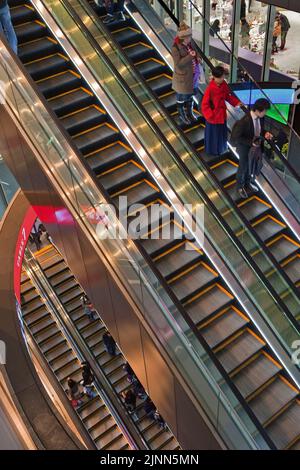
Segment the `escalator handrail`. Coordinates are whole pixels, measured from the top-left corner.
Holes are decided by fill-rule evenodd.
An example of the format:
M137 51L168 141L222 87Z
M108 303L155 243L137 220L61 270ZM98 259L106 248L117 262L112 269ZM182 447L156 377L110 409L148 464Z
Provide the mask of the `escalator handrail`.
M132 101L138 104L138 108L144 116L148 124L152 127L172 156L178 166L195 188L220 224L246 260L250 264L251 268L265 284L266 288L276 300L276 301L298 333L300 333L300 326L294 316L286 306L269 281L246 250L243 245L226 222L219 213L210 199L203 190L191 172L186 166L145 109L139 99L125 83L123 78L115 68L111 61L100 47L98 43L83 23L74 9L67 0L62 0L62 2L69 11L71 15L78 27L85 30L85 34L94 48L116 77L127 95L129 95ZM266 253L274 265L279 271L295 296L298 297L298 293L294 286L284 271L269 250L266 250L255 231L251 227L249 221L241 213L241 211L232 206L233 202L226 193L217 179L211 172L207 164L201 161L210 177L211 177L218 190L228 202L230 209L235 211L241 219L244 225L251 234L262 251ZM152 100L160 110L160 114L171 124L175 127L185 145L196 161L197 157L194 149L178 125L174 122L170 123L170 117L150 88L144 81L140 73L134 67L131 61L125 57L124 62L128 62L136 75L139 81L143 83ZM123 51L113 38L109 30L98 23L97 27L105 29L105 34L113 44L121 56L124 56ZM88 3L84 7L91 17L96 15Z
M26 268L30 268L31 278L51 307L51 311L55 312L55 317L58 321L63 332L72 346L81 362L86 361L86 355L90 359L87 361L91 364L96 361L93 355L77 330L72 324L73 323L68 313L51 284L48 280L39 262L27 247L24 260ZM92 368L95 378L95 387L99 395L108 408L111 414L119 425L122 432L126 437L129 442L136 450L141 449L140 444L146 449L150 449L136 424L132 419L117 393L109 382L101 367L97 366ZM127 425L124 421L124 418L121 413L125 414L127 421ZM133 435L132 428L134 428L135 436ZM136 438L138 436L140 443ZM116 407L117 402L118 410Z
M222 38L216 33L219 39L226 48L228 52L232 55L239 65L247 74L251 80L260 91L265 97L276 109L279 114L283 118L290 130L296 137L300 144L300 136L291 125L288 121L285 120L277 106L271 102L270 98L266 95L264 91L259 84L248 71L241 63L238 57L236 57ZM289 173L291 173L293 177L297 182L300 186L300 175L291 164L284 156L281 152L279 148L271 141L267 141L268 145L270 145L272 149L276 154L279 158L284 167L286 167ZM157 0L160 5L171 18L176 25L179 26L180 22L177 18L165 3L164 0ZM196 43L197 50L204 61L209 67L212 71L214 68L214 66L210 60L206 56L198 45ZM192 0L187 0L199 14L208 27L211 28L211 26L207 19L206 19ZM249 112L247 106L240 107L245 113ZM273 168L273 164L268 160L268 162Z

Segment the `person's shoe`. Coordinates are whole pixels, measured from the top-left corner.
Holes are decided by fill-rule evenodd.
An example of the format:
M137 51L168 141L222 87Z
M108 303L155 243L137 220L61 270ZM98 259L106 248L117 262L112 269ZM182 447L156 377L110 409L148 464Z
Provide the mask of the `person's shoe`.
M191 124L191 122L188 117L186 113L185 106L184 108L185 103L182 102L182 103L177 102L177 108L179 116L179 124L182 125L187 125Z
M121 21L126 21L126 19L125 15L123 11L119 11L121 12L118 12L118 15L117 19Z
M198 117L194 114L193 109L194 100L192 99L187 102L186 109L186 115L190 122L196 122L198 121Z
M248 197L248 195L246 190L244 189L246 188L238 188L237 191L238 195L243 199L249 198Z
M109 24L115 21L115 19L114 15L108 14L107 15L104 19L103 22L105 24Z
M259 190L258 186L254 183L249 183L248 187L246 188L253 192L259 192Z

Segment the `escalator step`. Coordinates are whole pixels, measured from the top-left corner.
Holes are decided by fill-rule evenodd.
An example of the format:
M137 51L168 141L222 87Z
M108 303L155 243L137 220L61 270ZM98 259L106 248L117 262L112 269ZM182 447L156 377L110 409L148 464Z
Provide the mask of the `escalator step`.
M15 27L15 31L17 35L19 45L27 41L43 37L46 34L47 30L46 25L36 20L35 21L31 21L26 23L21 24Z
M75 134L96 126L100 124L107 119L107 115L104 110L99 107L95 105L90 106L82 109L65 116L61 120L63 125L70 135L74 135Z
M43 37L45 38L38 39L19 45L18 50L18 55L21 61L25 63L31 61L56 53L59 49L57 42L49 37Z
M260 199L255 196L253 196L244 202L243 202L238 205L244 216L250 221L251 221L264 214L270 210L271 208L268 204L264 203L264 201Z
M195 245L187 242L181 242L176 250L174 249L163 257L156 261L156 265L159 270L163 276L168 279L171 276L175 276L181 271L187 269L191 265L200 260L203 254L197 249Z
M291 444L294 440L299 439L300 431L300 404L298 400L293 402L286 412L281 416L280 416L267 427L267 430L271 438L276 445L279 449L283 449Z
M277 221L269 215L267 216L262 218L262 220L256 222L253 226L255 230L261 239L265 242L267 241L276 235L277 235L285 229L285 226Z
M249 319L246 318L239 313L231 307L224 311L220 316L218 316L210 322L205 326L201 328L201 333L211 348L214 348L245 326L249 323Z
M185 306L186 309L189 315L197 325L201 321L206 319L210 317L222 308L224 308L233 301L233 297L217 284L203 293L197 298L190 303Z
M228 160L223 160L222 163L212 167L212 170L218 180L224 183L228 180L233 178L235 176L237 169L237 167L232 161Z
M292 241L293 240L288 237L284 236L280 236L280 237L268 244L269 249L279 263L280 262L282 261L286 258L296 253L299 249L299 247L297 243Z
M168 70L165 64L159 61L152 58L148 59L147 59L140 63L137 63L135 66L145 79L148 79L168 72Z
M132 187L127 189L120 194L113 195L113 200L117 203L119 195L127 196L127 201L129 207L135 204L146 204L151 202L155 200L159 197L159 190L151 185L149 182L145 180L132 186Z
M84 154L91 152L95 150L101 146L107 145L111 143L119 138L119 133L118 129L112 126L107 123L104 123L86 132L75 135L73 141L77 146L80 151Z
M32 6L26 5L21 5L19 6L14 6L10 8L10 11L13 24L15 26L22 23L31 21L35 19L36 18L36 14ZM11 0L10 2L9 1L10 5L12 4Z
M165 107L171 114L176 108L176 95L174 91L171 92L161 97L160 100L161 102Z
M129 27L124 27L113 31L114 38L118 41L121 46L123 45L128 46L126 45L138 43L141 41L142 35L139 31L133 28Z
M31 62L26 63L26 67L27 71L31 76L35 80L39 80L44 78L50 75L61 72L67 68L69 64L69 60L64 54L57 53Z
M248 360L256 353L262 349L265 344L254 335L250 332L252 331L245 329L239 336L223 346L221 350L217 352L217 357L227 372L229 373Z
M153 48L141 42L136 44L125 47L123 49L128 56L132 61L135 61L145 59L149 57L153 54Z
M264 384L277 374L281 369L279 365L278 365L265 354L259 354L259 356L235 375L233 378L233 381L237 387L244 397L248 397L250 395L258 389Z
M191 128L188 128L185 132L185 133L187 137L194 146L198 147L203 143L204 137L204 127L198 124L197 125Z
M252 399L249 403L251 408L262 424L266 423L271 418L278 413L278 412L295 398L297 397L298 393L295 389L290 386L285 380L278 376L260 393Z
M119 141L94 152L85 156L88 164L93 171L98 174L108 169L113 165L117 165L126 162L129 158L133 158L133 154L130 148L126 146L126 145Z
M60 117L92 104L93 100L93 95L87 90L81 87L76 89L60 95L49 100L49 104L58 117Z
M137 164L133 161L128 161L128 162L112 169L113 170L99 176L101 183L107 191L111 192L115 192L120 190L131 185L145 176L146 172L144 168Z
M148 84L152 90L153 91L157 94L162 94L171 91L172 81L172 77L169 75L164 74L154 78L151 78L147 80Z
M170 285L173 291L178 298L182 302L186 302L190 296L195 295L209 283L213 282L218 278L218 274L212 270L209 266L202 262L198 265L191 267L188 273L181 275L179 279L170 280ZM193 321L198 323L200 321L193 317Z
M178 243L178 239L182 239L182 228L179 227L171 221L171 225L165 228L170 231L170 235L163 236L161 230L157 231L157 238L151 238L141 240L142 245L146 251L150 256L155 257L159 255L164 251L169 249ZM154 237L154 233L153 236Z
M44 94L46 98L50 98L60 94L64 92L69 91L75 88L78 88L81 84L81 79L78 74L75 73L71 70L66 70L68 71L60 72L57 74L41 80L36 82L39 86L40 91Z
M284 266L284 270L293 283L297 285L300 280L300 256L299 254L291 260L286 264Z

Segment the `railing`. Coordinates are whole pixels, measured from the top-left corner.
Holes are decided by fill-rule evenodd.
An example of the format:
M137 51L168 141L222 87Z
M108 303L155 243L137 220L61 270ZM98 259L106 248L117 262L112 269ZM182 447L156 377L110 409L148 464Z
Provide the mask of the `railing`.
M107 208L106 202L87 171L82 165L78 156L40 97L33 88L21 65L14 60L4 41L0 41L0 77L6 84L5 109L14 120L24 138L51 181L55 189L61 194L71 214L85 233L101 257L104 263L136 312L147 331L160 342L160 346L176 370L182 384L190 390L199 409L199 403L206 416L216 429L229 448L244 449L269 448L274 446L260 425L255 423L249 416L243 417L243 421L234 408L240 407L240 402L228 387L224 393L218 384L223 382L222 376L205 350L166 292L162 288L159 282L131 240L114 239L114 229L117 228L124 235L121 227L112 210L108 214L109 225L106 230L111 237L99 240L97 226L101 225L100 217ZM259 440L258 444L252 436Z

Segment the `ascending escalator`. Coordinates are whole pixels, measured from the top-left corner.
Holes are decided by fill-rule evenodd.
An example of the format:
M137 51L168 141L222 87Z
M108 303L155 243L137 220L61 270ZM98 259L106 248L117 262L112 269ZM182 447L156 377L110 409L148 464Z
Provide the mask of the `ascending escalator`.
M177 237L140 240L143 249L150 256L150 260L158 270L188 316L209 346L214 356L224 368L223 374L229 386L233 383L244 397L243 407L252 409L269 437L278 448L292 448L300 443L300 412L299 391L295 389L271 351L207 257L193 241L178 237L178 228L171 217L171 234L177 230ZM17 0L9 3L14 6L11 11L19 42L19 57L78 148L108 194L111 202L118 205L118 195L127 195L129 204L141 203L149 207L156 202L163 202L172 216L172 209L164 196L102 107L29 2ZM174 98L170 92L170 73L163 64L156 59L154 71L151 61L146 60L140 67L148 67L147 77L151 85L159 96L165 95L165 102L171 106ZM143 43L136 49L144 48L142 34L129 22L113 26L117 39L133 43L139 38ZM186 130L196 146L202 145L203 131L199 127ZM160 233L167 221L161 216L158 229ZM71 286L66 295L73 295ZM153 49L147 46L152 55ZM194 249L186 250L187 245Z
M220 157L207 156L204 151L204 121L200 124L187 126L184 130L186 136L204 161L208 164L211 170L254 229L257 234L278 262L294 285L298 288L300 287L300 245L296 238L275 208L269 202L262 191L251 195L245 200L240 199L236 189L236 176L238 161L234 153L230 152ZM152 45L150 41L137 24L128 14L125 21L115 21L107 26L116 40L155 94L173 117L177 117L175 93L171 86L172 71ZM88 1L102 19L105 14L105 10L96 6L93 1ZM296 319L300 322L300 316Z
M107 331L98 314L92 322L84 312L81 299L83 291L59 252L53 245L48 245L34 255L53 290L73 324L95 359L106 377L115 393L119 396L131 387L124 369L125 360L121 352L117 349L116 356L110 356L106 350L103 341L103 334ZM80 364L70 349L65 339L61 346L61 333L57 338L58 344L52 345L51 339L58 329L49 313L45 314L45 307L31 282L28 278L26 282L22 282L22 293L24 300L22 308L24 318L40 347L50 342L51 359L49 356L49 348L43 351L54 372L64 387L67 376L77 381L81 379L80 372ZM107 409L103 403L99 406L99 396L86 402L79 408L78 412L90 434L101 449L113 449L112 444L121 450L122 439ZM143 400L138 398L134 418L136 425L150 448L154 450L179 450L178 443L168 428L161 427L146 415L143 405ZM110 444L103 443L104 436L100 432L104 425L105 436L110 434L111 440ZM55 330L49 329L50 324L54 326ZM42 336L43 344L39 342Z
M61 329L55 317L54 312L48 309L28 276L27 272L23 268L21 282L22 305L21 306L23 320L29 330L31 335L63 389L66 390L68 377L78 382L82 379L81 370L81 363L75 351ZM110 411L98 393L93 399L82 398L83 403L76 410L83 424L89 433L98 449L107 450L129 450L130 446L116 422Z

